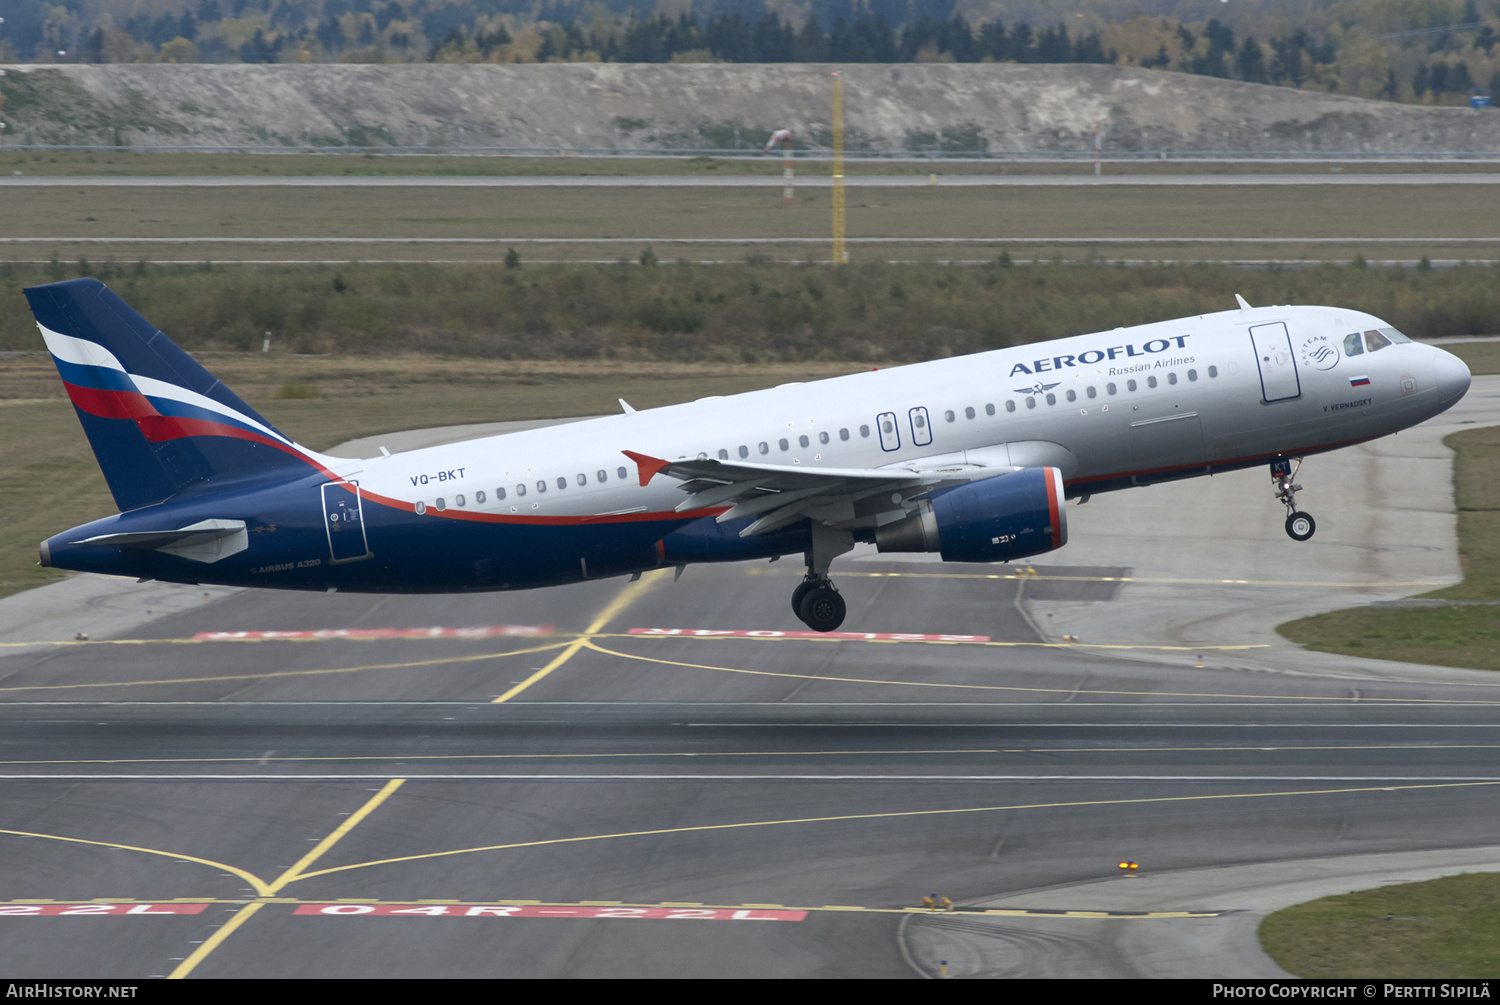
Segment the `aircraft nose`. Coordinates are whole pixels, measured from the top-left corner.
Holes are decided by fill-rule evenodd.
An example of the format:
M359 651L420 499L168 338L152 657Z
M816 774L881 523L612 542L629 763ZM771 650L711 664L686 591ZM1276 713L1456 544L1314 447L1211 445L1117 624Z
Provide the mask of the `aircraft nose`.
M1465 363L1455 355L1442 350L1437 350L1437 356L1434 362L1434 376L1440 402L1445 407L1461 398L1469 390L1471 383L1471 374Z

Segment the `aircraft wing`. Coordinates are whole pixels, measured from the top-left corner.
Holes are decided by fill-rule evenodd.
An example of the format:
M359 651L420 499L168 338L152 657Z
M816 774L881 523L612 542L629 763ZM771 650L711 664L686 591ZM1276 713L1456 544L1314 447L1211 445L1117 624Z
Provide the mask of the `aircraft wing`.
M954 464L939 467L897 466L869 469L731 463L710 458L670 461L627 450L623 452L637 464L642 486L659 473L679 480L688 497L676 507L677 511L726 507L715 519L720 523L747 517L757 517L739 533L741 537L768 533L805 518L840 528L875 527L904 518L912 511L910 500L938 489L1013 472L1016 467Z

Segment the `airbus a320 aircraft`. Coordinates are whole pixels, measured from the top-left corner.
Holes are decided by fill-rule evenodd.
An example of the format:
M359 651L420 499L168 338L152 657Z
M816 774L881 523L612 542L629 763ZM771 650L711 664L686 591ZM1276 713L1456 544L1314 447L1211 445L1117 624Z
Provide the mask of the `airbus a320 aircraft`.
M102 284L82 279L26 289L30 305L121 513L55 535L40 546L44 566L183 583L394 593L519 589L631 574L663 566L805 554L808 573L791 598L794 613L813 630L832 631L842 624L846 606L828 576L832 560L863 541L885 552L935 552L952 562L1006 562L1058 549L1067 542L1066 501L1107 491L1267 464L1293 540L1307 541L1316 524L1296 507L1295 463L1301 458L1396 432L1440 413L1466 394L1471 376L1461 360L1358 311L1321 307L1250 307L1224 312L635 412L577 422L360 460L329 457L293 443Z

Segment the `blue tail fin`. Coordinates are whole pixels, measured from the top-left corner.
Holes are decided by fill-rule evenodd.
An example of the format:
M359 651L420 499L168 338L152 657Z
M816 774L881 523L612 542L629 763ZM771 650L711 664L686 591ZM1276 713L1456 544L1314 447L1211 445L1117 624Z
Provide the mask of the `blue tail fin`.
M122 511L154 504L175 496L228 487L239 482L310 474L318 466L314 457L293 443L98 280L80 279L25 289L28 301L116 502Z

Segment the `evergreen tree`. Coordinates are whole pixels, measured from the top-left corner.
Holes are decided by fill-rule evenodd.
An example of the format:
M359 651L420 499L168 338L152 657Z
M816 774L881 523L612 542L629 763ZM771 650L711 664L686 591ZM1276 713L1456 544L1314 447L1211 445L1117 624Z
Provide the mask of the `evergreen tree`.
M1037 38L1036 61L1042 63L1066 63L1072 61L1072 48L1071 43L1063 27L1059 25L1055 30L1045 29Z
M762 16L756 25L754 35L754 47L759 61L781 63L792 61L794 54L795 36L790 24L785 23L769 12Z
M796 36L793 47L794 61L801 62L824 62L828 60L828 41L820 26L817 17L809 16Z
M1237 77L1243 81L1259 83L1268 83L1263 56L1259 45L1252 37L1245 37L1235 56L1235 72Z
M1011 59L1008 39L1005 27L1002 22L997 20L983 24L979 32L978 47L982 59L987 56L997 61L1005 61Z

